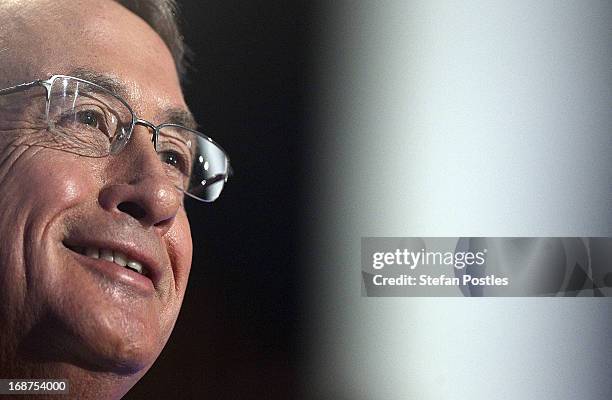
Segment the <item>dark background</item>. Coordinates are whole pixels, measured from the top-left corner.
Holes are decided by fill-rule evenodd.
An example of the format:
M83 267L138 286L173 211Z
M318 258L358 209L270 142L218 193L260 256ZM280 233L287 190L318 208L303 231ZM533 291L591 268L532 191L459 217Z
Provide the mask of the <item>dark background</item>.
M305 172L303 165L307 114L306 99L309 66L308 43L311 10L299 2L224 1L180 1L185 40L193 53L188 81L185 86L186 99L205 132L220 143L229 153L235 172L217 203L201 205L186 199L194 241L194 261L185 300L173 334L160 357L148 373L127 395L126 399L165 398L257 399L290 399L296 397L301 303L300 273L298 258L302 180Z

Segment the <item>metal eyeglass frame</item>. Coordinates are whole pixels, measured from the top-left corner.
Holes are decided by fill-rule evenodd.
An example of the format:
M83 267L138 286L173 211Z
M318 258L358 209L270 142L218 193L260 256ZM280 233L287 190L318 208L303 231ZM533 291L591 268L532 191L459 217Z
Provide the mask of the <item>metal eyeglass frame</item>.
M93 86L112 96L123 104L129 111L132 117L131 124L127 133L127 137L118 148L111 148L110 154L117 154L122 151L129 141L136 125L144 126L152 131L152 141L155 151L159 153L159 130L166 127L177 127L188 131L211 143L216 147L224 154L226 162L226 172L224 173L215 175L207 180L203 187L207 187L222 180L226 183L229 177L233 175L233 170L231 166L229 157L224 149L217 143L213 139L202 133L178 124L168 123L157 125L143 119L138 118L133 110L125 100L111 91L95 83L80 78L67 75L54 75L47 79L40 79L6 88L0 89L0 96L14 93L37 86L43 86L46 91L46 106L47 112L50 105L51 88L56 79L67 78ZM218 198L218 194L213 200L206 200L191 194L185 190L180 190L186 195L198 201L205 202L213 202Z

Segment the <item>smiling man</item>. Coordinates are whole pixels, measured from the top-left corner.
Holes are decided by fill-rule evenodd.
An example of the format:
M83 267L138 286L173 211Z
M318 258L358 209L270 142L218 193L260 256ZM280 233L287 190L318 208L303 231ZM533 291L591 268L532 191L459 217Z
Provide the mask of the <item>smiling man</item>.
M216 200L230 171L229 161L223 150L207 137L193 130L195 125L182 96L178 72L181 68L182 46L173 20L172 5L168 1L56 0L1 1L0 6L0 183L3 189L0 204L0 378L68 379L72 398L120 399L153 364L167 341L178 315L190 271L192 244L188 220L182 203L185 195L204 202Z

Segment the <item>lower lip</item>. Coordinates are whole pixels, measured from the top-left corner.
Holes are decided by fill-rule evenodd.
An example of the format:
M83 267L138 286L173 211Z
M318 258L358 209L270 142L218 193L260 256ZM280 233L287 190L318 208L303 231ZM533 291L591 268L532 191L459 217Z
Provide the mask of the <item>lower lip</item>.
M152 281L147 277L120 265L103 259L96 259L88 257L68 249L69 252L82 264L102 274L113 282L115 282L132 288L143 295L149 296L155 293L155 288Z

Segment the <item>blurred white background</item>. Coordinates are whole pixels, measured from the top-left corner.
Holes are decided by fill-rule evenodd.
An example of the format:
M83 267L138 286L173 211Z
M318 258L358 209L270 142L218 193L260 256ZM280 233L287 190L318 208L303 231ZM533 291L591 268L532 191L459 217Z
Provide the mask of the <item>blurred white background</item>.
M466 299L360 298L360 237L369 236L612 236L612 1L335 1L319 13L324 22L320 35L318 85L313 103L319 115L311 164L311 223L304 252L311 275L304 390L306 398L366 400L428 399L609 399L612 393L611 370L612 303L608 299L510 298Z

